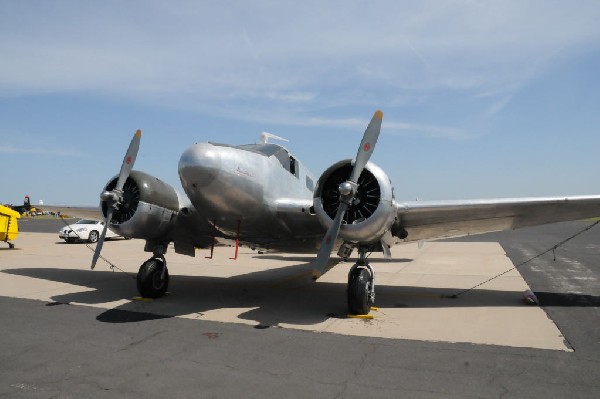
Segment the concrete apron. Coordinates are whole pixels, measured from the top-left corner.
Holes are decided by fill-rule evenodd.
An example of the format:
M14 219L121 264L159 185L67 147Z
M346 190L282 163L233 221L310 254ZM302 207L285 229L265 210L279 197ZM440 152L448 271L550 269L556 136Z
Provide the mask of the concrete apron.
M139 300L134 275L150 254L143 252L143 240L115 240L104 243L103 256L128 273L114 272L101 259L95 271L89 269L92 253L84 244L65 244L55 234L21 233L14 250L0 248L0 296L40 300L48 303L90 306L106 309L97 319L101 322L141 322L158 317L175 317L245 324L259 328L288 328L348 335L400 339L472 343L569 351L560 331L541 308L524 304L522 293L529 288L517 270L513 271L455 299L445 297L477 284L512 267L501 246L496 243L426 243L420 250L415 243L393 248L394 261L386 261L377 253L369 258L376 271L377 311L372 311L373 319L346 318L346 289L347 273L353 262L339 263L316 283L311 280L311 264L316 256L282 253L260 255L246 248L241 248L238 260L231 260L235 249L227 247L217 248L213 259L206 259L210 251L198 250L195 258L175 254L171 247L166 256L171 277L169 292L165 297L155 300Z

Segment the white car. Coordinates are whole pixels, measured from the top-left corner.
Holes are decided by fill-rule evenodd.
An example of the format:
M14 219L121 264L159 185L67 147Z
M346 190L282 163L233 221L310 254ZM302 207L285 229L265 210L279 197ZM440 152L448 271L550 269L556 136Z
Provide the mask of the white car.
M86 241L91 243L95 243L97 242L104 227L104 221L83 219L75 223L62 228L59 232L59 238L63 239L67 242ZM121 237L109 229L107 229L106 238L110 238Z

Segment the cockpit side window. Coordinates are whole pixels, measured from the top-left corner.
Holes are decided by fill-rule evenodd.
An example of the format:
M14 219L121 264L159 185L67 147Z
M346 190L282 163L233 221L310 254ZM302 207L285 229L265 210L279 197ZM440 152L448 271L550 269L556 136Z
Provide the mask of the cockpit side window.
M283 167L285 169L289 171L290 169L290 161L288 152L283 149L281 149L273 154Z
M290 155L288 151L282 148L272 155L277 159L284 169L290 172L293 176L299 177L298 163L294 157Z

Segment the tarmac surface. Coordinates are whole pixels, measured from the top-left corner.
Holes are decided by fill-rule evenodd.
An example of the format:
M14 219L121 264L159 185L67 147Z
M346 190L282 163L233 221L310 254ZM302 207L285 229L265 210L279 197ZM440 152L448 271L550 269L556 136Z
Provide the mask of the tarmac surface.
M590 230L556 250L556 262L550 253L518 268L525 281L514 271L456 299L439 298L476 284L490 270L501 272L549 248L585 227L586 223L567 223L427 244L420 250L414 245L393 248L400 261L392 268L386 263L374 260L379 283L377 303L380 307L373 320L351 320L344 318L345 264L338 265L318 284L304 282L311 257L243 254L258 259L260 264L278 263L284 267L265 270L228 260L228 247L217 253L214 261L203 260L206 250L190 261L194 269L170 251L171 295L152 302L130 300L135 293L135 281L125 274L108 272L106 267L92 272L85 268L92 254L84 245L59 243L57 235L29 233L35 231L56 233L62 224L56 220L21 221L22 235L14 242L21 250L0 250L0 315L3 325L0 346L0 396L45 398L94 397L405 397L428 398L465 397L600 397L600 227ZM114 240L106 248L127 253L112 261L134 272L147 254L127 250L140 245L135 241ZM541 308L522 305L518 294L529 285L541 301ZM24 244L32 242L45 242L32 251ZM230 277L231 270L239 269L235 278Z

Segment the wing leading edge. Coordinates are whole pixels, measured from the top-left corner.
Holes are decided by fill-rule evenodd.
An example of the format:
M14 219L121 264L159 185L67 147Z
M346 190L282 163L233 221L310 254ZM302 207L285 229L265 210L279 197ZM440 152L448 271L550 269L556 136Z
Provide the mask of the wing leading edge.
M519 228L557 222L575 220L600 216L600 196L575 196L569 197L529 198L479 200L459 201L419 201L396 203L398 219L402 227L409 233L405 241L413 241L446 238Z

